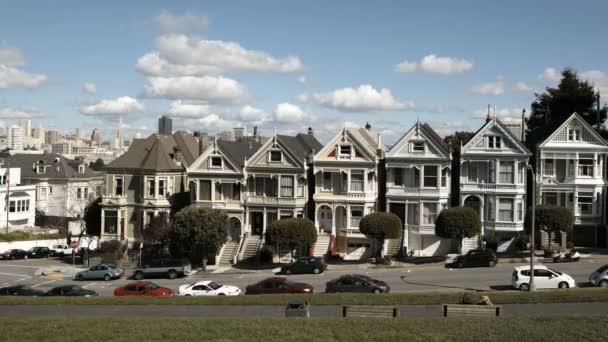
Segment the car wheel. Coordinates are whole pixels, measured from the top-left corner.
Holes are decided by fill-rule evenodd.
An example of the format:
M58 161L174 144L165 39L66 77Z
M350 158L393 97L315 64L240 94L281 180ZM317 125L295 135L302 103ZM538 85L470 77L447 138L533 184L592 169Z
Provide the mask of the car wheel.
M137 280L141 280L145 277L144 276L143 272L136 272L134 276L135 279Z
M489 267L494 267L496 266L496 262L492 260L490 260L488 264Z
M381 292L381 290L376 288L376 289L373 290L373 293L376 294L380 294Z
M558 284L558 288L564 289L565 287L565 289L569 288L569 286L567 282L561 282Z
M108 274L105 274L107 275L104 275L104 279L105 281L109 281L113 278Z
M601 280L598 285L601 287L605 288L608 287L608 280L604 279L605 280Z
M316 267L313 271L314 274L319 274L320 272L321 271L317 268Z
M463 268L464 266L465 265L461 262L458 262L456 266L458 267L456 268Z
M285 272L285 274L289 275L292 274L291 270L289 269L288 268Z
M177 278L177 272L172 270L168 272L168 275L169 279L173 279Z
M521 284L519 287L520 291L529 291L529 284L525 283Z
M220 293L220 294L217 295L219 296L225 296L225 294L224 293Z
M79 281L83 281L85 280L84 275L80 274L79 274L77 278Z
M185 296L192 296L190 294L186 294Z

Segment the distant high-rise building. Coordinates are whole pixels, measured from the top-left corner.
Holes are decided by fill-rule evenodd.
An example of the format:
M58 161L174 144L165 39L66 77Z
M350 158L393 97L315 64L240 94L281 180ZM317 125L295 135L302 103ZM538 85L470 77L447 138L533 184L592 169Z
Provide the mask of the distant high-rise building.
M236 127L238 128L233 128L234 136L234 140L237 141L243 138L245 133L245 129L242 127Z
M158 129L159 134L166 135L171 135L173 134L172 129L172 120L170 117L166 116L161 116L158 121L159 128Z
M99 129L95 128L94 128L91 135L91 141L92 145L101 146L102 141Z
M224 132L219 132L216 136L219 140L228 141L232 141L236 140L234 138L233 132L229 131L222 131Z
M33 135L35 139L37 139L43 141L45 140L45 130L42 126L38 125L40 126L36 128L35 127Z
M75 140L80 140L82 136L82 132L81 128L75 128L74 132L74 136Z
M24 132L23 133L24 136L31 136L31 120L29 119L19 119L18 122L19 127L21 127L22 128Z
M116 137L114 141L114 146L112 146L116 149L121 149L123 148L124 140L122 130L122 117L120 117L119 120L118 128L117 129L117 133Z
M8 147L12 150L20 151L23 150L23 146L24 130L22 127L17 126L13 126L13 127L8 128Z
M56 130L50 130L45 132L45 143L50 145L58 143L60 135L58 131Z

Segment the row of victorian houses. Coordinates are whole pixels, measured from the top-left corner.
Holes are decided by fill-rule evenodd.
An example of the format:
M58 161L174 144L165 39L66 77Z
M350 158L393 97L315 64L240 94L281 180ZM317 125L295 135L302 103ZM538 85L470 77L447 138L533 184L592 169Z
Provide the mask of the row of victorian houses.
M192 204L226 211L229 217L230 240L220 252L222 261L230 262L254 255L263 243L264 232L273 221L289 217L305 217L313 220L320 234L314 253L320 256L328 252L346 259L361 259L369 253L370 242L359 230L359 223L364 216L375 211L387 211L398 215L403 223L403 239L386 241L385 251L389 254L401 252L416 256L443 255L455 249L456 242L435 236L434 223L440 211L451 205L472 207L480 214L483 235L493 234L504 249L524 230L524 218L527 207L527 179L532 173L527 171L532 153L524 145L521 138L497 118L491 118L461 147L459 162L453 163L451 150L428 124L416 123L389 149L383 145L379 134L374 134L369 124L362 128L343 128L324 146L318 141L310 128L307 133L291 136L275 134L267 140L257 136L247 136L235 141L216 140L204 147L198 137L184 132L168 135L154 134L145 139L135 140L128 151L106 167L104 195L102 201L102 238L141 241L143 230L154 215L169 215L174 196L188 192ZM604 168L608 151L608 143L577 114L573 114L537 148L537 203L560 205L572 210L578 226L599 226L605 224L606 178ZM480 239L464 240L463 249L474 248Z

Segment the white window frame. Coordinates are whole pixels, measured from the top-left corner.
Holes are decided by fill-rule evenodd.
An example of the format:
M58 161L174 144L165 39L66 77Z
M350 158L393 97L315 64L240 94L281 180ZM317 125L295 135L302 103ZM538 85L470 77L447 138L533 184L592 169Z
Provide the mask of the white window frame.
M589 216L594 214L594 199L595 197L593 192L579 192L577 193L578 201L577 199L579 214L581 215L585 215ZM583 206L583 205L587 206L591 207L590 208L589 212L585 212L582 210ZM581 202L581 198L590 198L590 201L587 201Z
M271 163L282 163L284 159L282 150L277 149L273 149L268 151L268 162ZM280 157L280 160L273 160L272 157L273 152L275 153L279 153Z
M581 141L582 139L582 133L581 128L575 128L572 127L568 128L568 141L574 142L575 141Z
M413 141L409 144L411 144L411 152L414 153L424 153L426 150L426 145L424 141ZM417 149L417 143L422 145L422 149ZM418 145L419 146L421 145Z
M113 192L114 196L125 196L125 185L124 176L114 176L113 183ZM122 193L118 194L117 189L117 181L120 180L121 182L121 192Z
M502 149L502 144L501 137L497 135L490 135L488 136L487 137L488 143L487 148L490 149L494 149L498 150Z
M365 170L351 170L351 175L350 179L349 190L352 192L365 192ZM361 178L360 183L361 185L361 190L355 190L353 187L354 184L358 184L359 182L360 181L353 181L353 175L355 175L355 173L358 177L360 174Z
M439 213L438 211L439 209L439 203L437 202L423 202L422 205L422 224L425 225L434 225L436 220ZM429 204L432 207L430 208L434 207L434 211L429 211L429 216L425 215L425 209Z
M341 144L337 146L338 153L337 154L339 158L352 158L354 149L352 144ZM348 147L350 151L348 152L350 153L343 153L342 150L343 147Z
M160 177L162 178L158 178L157 190L158 196L164 196L167 194L168 190L168 179L164 177ZM161 186L161 182L164 182L164 186L162 188ZM162 193L161 194L161 189L163 189Z
M209 168L221 169L223 166L223 160L221 156L217 155L211 155L209 159ZM220 162L218 167L218 165L214 165L214 160L219 160Z
M555 159L543 159L543 175L546 176L555 176ZM550 164L550 168L549 166L548 164Z
M322 190L325 191L332 191L333 185L333 173L323 171L322 174ZM329 176L329 185L327 188L326 183L326 175Z
M145 192L146 197L150 198L151 197L155 197L157 193L157 190L156 181L155 177L145 177L145 184L146 184L145 188L146 194Z
M515 163L512 161L501 161L499 164L499 184L515 184ZM502 170L503 165L511 165L510 172L506 172ZM503 174L507 176L510 174L510 180L508 181L503 181Z
M499 198L498 201L498 221L503 222L514 222L516 206L514 198ZM506 202L510 202L511 203L510 214L510 219L506 220L504 219L503 215L506 210L501 208L501 205Z

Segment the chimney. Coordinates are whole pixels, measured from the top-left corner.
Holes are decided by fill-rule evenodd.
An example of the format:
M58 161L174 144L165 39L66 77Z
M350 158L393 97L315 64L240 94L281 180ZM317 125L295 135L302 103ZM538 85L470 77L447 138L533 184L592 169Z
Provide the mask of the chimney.
M253 131L253 136L254 138L258 136L258 127L256 126L254 126Z
M314 131L312 127L308 127L307 135L308 134L310 136L314 136Z
M368 121L365 126L365 128L367 131L371 131L371 126Z
M199 138L201 134L201 133L200 131L195 131L193 134L194 137Z
M521 135L520 139L523 143L525 139L525 114L526 110L525 107L522 111L521 124Z
M599 133L601 127L600 118L600 93L598 89L597 96L597 100L596 119L596 128Z
M487 114L486 118L486 122L489 122L491 120L490 111L490 104L488 104Z

